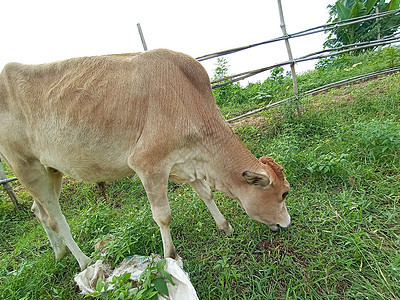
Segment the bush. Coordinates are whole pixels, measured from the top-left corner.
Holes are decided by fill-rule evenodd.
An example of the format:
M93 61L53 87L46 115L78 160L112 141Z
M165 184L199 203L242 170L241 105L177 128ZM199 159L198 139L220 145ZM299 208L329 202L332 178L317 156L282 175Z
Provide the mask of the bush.
M368 122L358 122L353 125L354 130L354 143L357 148L359 156L360 155L370 162L387 165L388 164L395 164L399 163L400 145L400 125L392 120L386 120L382 121L376 120L372 120Z

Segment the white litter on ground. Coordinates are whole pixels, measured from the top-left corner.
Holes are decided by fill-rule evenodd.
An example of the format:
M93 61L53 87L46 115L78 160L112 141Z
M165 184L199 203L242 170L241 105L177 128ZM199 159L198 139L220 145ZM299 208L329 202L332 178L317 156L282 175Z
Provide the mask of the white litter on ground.
M104 283L111 282L113 277L120 276L126 272L130 273L130 280L134 281L138 281L142 272L143 272L151 261L151 257L146 257L134 255L133 257L128 260L124 260L120 265L113 270L110 265L100 260L97 261L85 270L75 276L74 279L81 291L81 294L87 295L96 291L96 283L100 277ZM159 294L159 299L182 300L198 300L196 292L190 281L188 274L182 269L183 265L181 260L175 260L170 258L166 258L166 263L164 270L171 275L174 285L170 284L167 280L167 286L169 294L169 298L165 298L163 295ZM152 260L154 261L160 260L162 258L157 257Z

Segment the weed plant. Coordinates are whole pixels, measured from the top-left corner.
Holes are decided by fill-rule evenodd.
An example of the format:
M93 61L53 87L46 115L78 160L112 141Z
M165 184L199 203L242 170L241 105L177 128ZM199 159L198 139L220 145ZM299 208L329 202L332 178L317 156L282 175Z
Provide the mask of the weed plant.
M396 73L385 77L301 99L301 116L296 116L293 103L278 108L266 115L235 125L234 130L257 157L267 154L284 166L286 175L292 187L287 203L292 219L292 226L278 233L270 232L268 227L249 218L235 201L216 191L215 201L234 228L234 234L227 236L219 231L206 207L189 186L169 184L169 196L173 217L171 229L175 243L200 299L399 299L400 291L400 137L400 74ZM96 259L93 247L95 243L112 235L114 239L108 246L108 259L113 263L119 263L123 258L134 254L149 255L153 253L162 254L162 244L159 229L153 220L145 192L138 178L134 176L113 182L106 189L106 200L96 185L78 182L67 177L61 195L61 204L75 239L84 252ZM30 196L14 181L23 208L18 212L14 212L11 203L0 190L0 299L82 299L75 289L73 277L79 270L79 266L71 255L57 262L42 228L28 208L31 203ZM312 82L324 80L318 69ZM334 62L330 62L324 68L334 68ZM224 102L226 109L231 104Z

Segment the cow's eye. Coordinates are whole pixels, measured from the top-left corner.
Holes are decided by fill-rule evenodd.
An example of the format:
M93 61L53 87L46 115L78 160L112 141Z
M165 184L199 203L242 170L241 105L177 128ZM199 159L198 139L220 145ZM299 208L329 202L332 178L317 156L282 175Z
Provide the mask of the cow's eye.
M282 198L285 199L287 197L289 193L287 192L286 192L282 194Z

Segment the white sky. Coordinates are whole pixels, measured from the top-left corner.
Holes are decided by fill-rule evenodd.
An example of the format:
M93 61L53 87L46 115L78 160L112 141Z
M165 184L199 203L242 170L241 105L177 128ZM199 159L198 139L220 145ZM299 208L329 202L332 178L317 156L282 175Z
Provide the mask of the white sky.
M166 48L183 52L196 57L215 52L268 40L282 35L278 10L277 0L244 0L216 1L206 0L200 1L178 0L63 0L2 0L0 4L0 26L1 30L0 69L8 62L14 61L31 64L49 62L73 57L143 51L136 23L140 23L149 49ZM298 31L325 24L328 19L327 4L334 4L336 0L282 0L282 4L288 33L293 33ZM256 69L287 60L287 54L284 42L280 42L258 47L240 53L227 56L231 74ZM321 50L326 37L322 34L290 40L294 57ZM312 68L315 62L298 64L296 68L299 72ZM211 75L217 61L213 60L203 63ZM264 73L252 80L264 80L270 74Z

